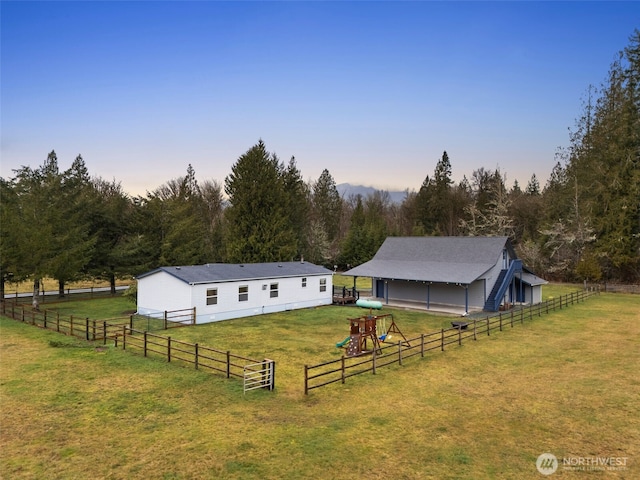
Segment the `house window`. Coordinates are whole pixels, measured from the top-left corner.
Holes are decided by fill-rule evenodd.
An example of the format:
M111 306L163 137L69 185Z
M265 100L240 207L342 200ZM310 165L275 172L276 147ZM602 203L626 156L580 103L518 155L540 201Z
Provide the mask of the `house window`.
M213 288L211 289L207 289L206 292L206 304L209 305L217 305L218 288Z
M306 288L307 284L307 278L305 277L303 278L302 279L302 288Z
M270 298L274 298L278 297L278 283L274 283L270 284Z
M326 292L327 287L326 282L326 278L321 278L320 281L320 292Z
M247 301L248 301L248 286L246 285L239 287L239 296L238 298L240 302Z

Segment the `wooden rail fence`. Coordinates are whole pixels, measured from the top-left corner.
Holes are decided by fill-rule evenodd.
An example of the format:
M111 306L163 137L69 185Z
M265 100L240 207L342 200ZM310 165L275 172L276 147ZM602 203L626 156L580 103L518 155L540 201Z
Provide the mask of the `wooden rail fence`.
M234 377L246 380L247 376L254 377L254 373L261 372L267 367L275 372L275 362L269 359L257 360L198 344L181 341L168 336L160 335L145 331L132 329L127 325L123 325L120 332L115 338L115 346L127 350L142 354L145 357L157 357L165 359L170 363L177 363L199 369L222 373L228 378ZM259 382L260 388L274 389L275 375L262 375ZM257 380L252 377L252 381L254 388Z
M271 390L275 389L275 362L269 359L257 360L208 347L203 345L185 342L139 329L134 329L133 325L139 322L139 315L101 320L94 320L71 315L63 317L56 311L38 310L13 302L7 302L3 309L3 314L16 320L66 335L90 341L101 341L105 346L108 340L113 340L115 347L142 354L145 357L162 357L168 362L191 366L196 369L224 374L227 378L236 377L247 381L245 377L250 377L251 389L262 388ZM164 312L161 316L153 319L165 325L165 329L194 324L196 312L196 308Z
M462 345L462 341L475 340L484 335L490 336L492 332L499 331L531 319L582 301L594 294L599 294L599 289L575 292L537 304L478 319L471 319L455 322L457 326L425 334L394 344L384 344L378 352L374 349L371 355L352 357L343 356L339 359L304 367L304 392L307 396L309 391L336 383L344 384L347 378L370 372L375 375L378 369L395 364L403 365L404 361L417 356L423 358L428 351L444 351L446 346L455 344Z

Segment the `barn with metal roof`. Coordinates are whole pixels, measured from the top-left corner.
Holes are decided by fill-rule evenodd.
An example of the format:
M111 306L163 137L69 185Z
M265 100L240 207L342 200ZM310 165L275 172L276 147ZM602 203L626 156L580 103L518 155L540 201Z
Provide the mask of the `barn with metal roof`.
M396 304L426 309L443 310L467 314L473 311L496 311L502 306L517 303L539 303L542 297L541 285L547 282L536 276L524 266L517 256L508 237L388 237L370 261L349 270L344 274L356 277L371 277L373 296L389 305Z

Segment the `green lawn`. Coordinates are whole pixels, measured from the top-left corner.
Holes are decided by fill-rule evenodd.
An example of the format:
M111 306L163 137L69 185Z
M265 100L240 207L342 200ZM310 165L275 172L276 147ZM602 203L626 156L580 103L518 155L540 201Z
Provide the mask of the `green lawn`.
M326 307L172 330L167 334L253 357L277 360L276 392L256 391L242 395L242 382L153 360L111 348L101 351L86 343L4 318L0 318L0 478L254 479L418 479L543 478L534 467L537 456L547 451L562 457L627 457L626 471L592 472L590 478L638 478L640 453L640 381L636 370L640 362L640 296L605 294L484 338L391 367L349 379L345 385L334 385L303 395L303 365L341 356L334 344L348 334L347 317L362 313L355 307ZM405 311L393 313L406 336L446 326L451 319ZM582 478L580 473L560 470L550 478ZM124 302L112 310L122 311L132 307Z

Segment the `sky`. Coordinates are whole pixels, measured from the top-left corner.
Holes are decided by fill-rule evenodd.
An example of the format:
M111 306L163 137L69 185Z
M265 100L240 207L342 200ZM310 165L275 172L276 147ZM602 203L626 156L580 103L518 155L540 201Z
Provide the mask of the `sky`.
M523 188L534 173L543 187L557 159L558 148L569 146L569 134L581 114L589 86L601 87L617 54L629 44L629 37L640 24L640 2L610 2L312 1L137 1L0 2L0 176L9 179L20 166L39 167L53 149L63 170L81 153L91 175L119 182L130 195L145 195L170 180L184 176L190 163L198 180L225 181L237 159L260 140L286 164L292 156L305 180L315 181L326 168L336 181L390 190L417 190L446 150L456 182L480 168L501 170L510 186L516 179Z

